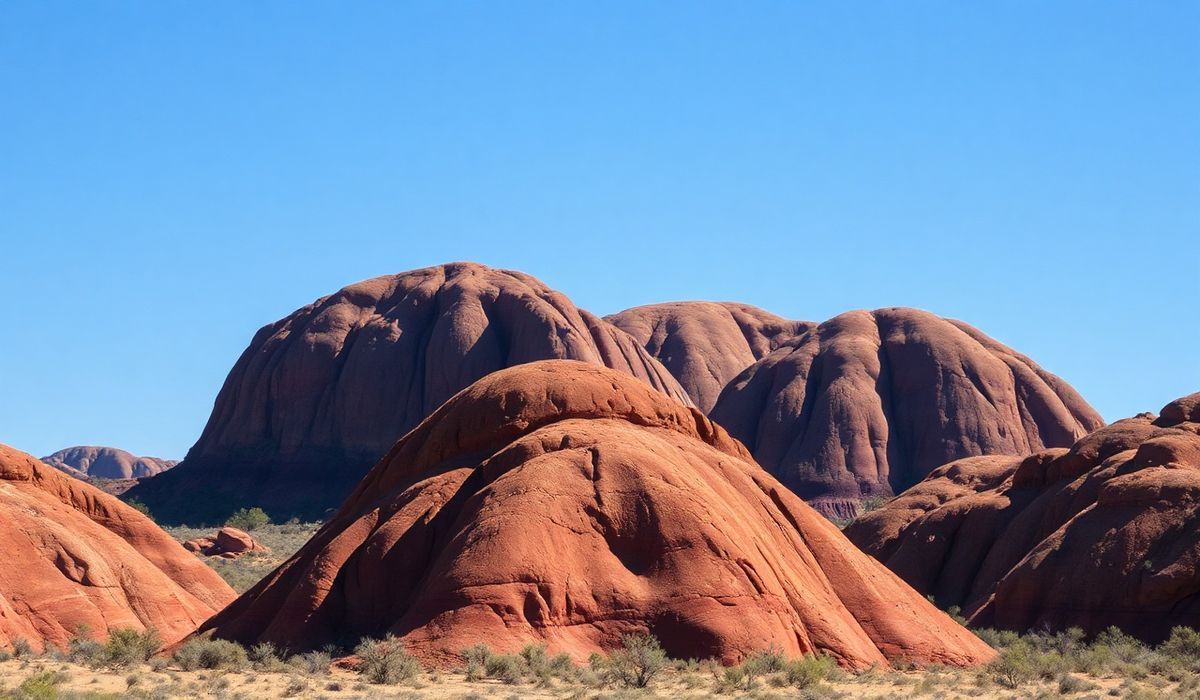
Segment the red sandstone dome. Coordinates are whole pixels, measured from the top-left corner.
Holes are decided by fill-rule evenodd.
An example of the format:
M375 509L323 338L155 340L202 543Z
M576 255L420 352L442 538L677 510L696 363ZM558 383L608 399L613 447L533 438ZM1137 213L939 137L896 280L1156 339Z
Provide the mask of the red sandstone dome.
M1113 624L1154 643L1163 639L1175 625L1200 626L1200 393L1169 404L1156 421L1149 413L1117 422L1087 435L1068 449L1047 450L1023 459L1003 456L970 458L947 464L884 507L867 514L846 530L852 541L883 562L922 593L932 594L942 606L960 605L973 625L1021 630L1059 630L1074 626L1095 633Z
M104 479L138 479L153 476L174 467L178 462L152 457L140 457L123 450L111 447L89 446L75 446L58 451L40 460L62 471L78 478L94 477Z
M345 288L261 329L226 379L206 428L181 465L132 489L131 496L145 501L161 522L221 522L238 507L261 506L278 520L293 516L317 519L339 504L368 469L394 442L455 393L494 370L542 359L573 359L618 369L681 401L690 402L677 381L628 334L572 304L568 299L527 274L458 262L369 280Z
M827 515L854 516L865 497L895 494L916 483L936 467L956 458L985 454L1024 455L1047 447L1066 446L1104 423L1099 416L1067 383L968 325L912 308L847 312L791 340L744 371L725 388L709 415L750 448L758 462L794 491Z
M693 301L657 304L632 308L604 318L635 338L676 377L698 407L706 413L711 410L724 386L743 370L775 349L785 341L815 327L816 323L787 320L753 306L738 303Z
M81 624L100 635L110 628L156 629L166 643L176 641L236 597L232 589L215 573L180 546L147 517L96 488L65 475L22 452L0 444L0 520L4 521L0 544L0 646L10 646L20 638L39 646L44 641L63 647Z
M592 364L548 360L491 373L454 397L396 444L365 478L335 516L291 559L203 626L202 631L248 644L266 640L294 649L353 643L362 637L395 633L409 650L434 663L458 663L461 650L481 641L506 653L536 641L580 659L618 644L622 634L652 632L673 656L731 659L773 645L788 653L824 652L857 669L898 659L921 663L969 664L990 659L993 651L870 558L857 551L838 530L756 465L743 447L701 414L623 373Z

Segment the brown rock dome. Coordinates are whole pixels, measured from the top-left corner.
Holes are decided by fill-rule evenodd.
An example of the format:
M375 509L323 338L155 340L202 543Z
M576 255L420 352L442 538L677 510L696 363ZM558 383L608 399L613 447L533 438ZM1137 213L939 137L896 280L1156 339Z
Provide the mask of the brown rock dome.
M1087 435L1068 449L1048 450L1023 459L1003 456L965 459L943 466L889 504L862 517L845 531L854 543L883 562L922 593L933 594L941 605L960 605L973 624L1019 630L1061 630L1074 625L1095 633L1113 624L1152 643L1162 640L1175 625L1200 626L1200 413L1193 409L1200 401L1198 393L1167 406L1158 420L1147 414L1117 422Z
M58 451L41 459L47 464L78 478L94 477L104 479L138 479L153 476L169 469L176 465L178 461L149 457L140 457L123 450L111 447L91 446L75 446Z
M845 313L796 338L749 367L726 387L709 415L749 447L760 464L822 512L843 517L855 515L864 497L897 494L951 459L984 454L1024 455L1046 447L1067 446L1104 421L1068 384L970 326L914 309L897 308Z
M231 587L142 514L92 486L65 475L22 452L0 444L0 519L4 524L0 538L0 646L9 647L20 638L38 646L44 641L63 647L81 624L100 635L110 628L156 629L166 643L174 642L194 630L196 626L236 597Z
M676 380L629 335L585 311L529 275L458 262L374 279L346 287L260 330L227 377L206 428L181 465L134 488L130 495L146 502L161 522L219 522L239 507L261 506L277 519L320 517L339 504L368 469L395 441L456 392L494 370L542 359L575 359L620 370L682 401L689 401Z
M672 373L700 409L706 413L711 410L724 386L743 370L775 349L785 341L815 327L816 323L787 320L753 306L740 303L692 301L639 306L604 318L630 334Z
M578 659L617 645L622 634L650 632L675 656L732 659L773 644L787 653L828 652L848 666L887 665L889 658L965 665L991 658L992 651L877 563L853 548L840 532L756 465L744 448L694 408L686 407L623 373L580 362L546 361L491 373L451 399L400 441L367 475L335 516L290 560L200 629L247 644L266 640L298 650L393 633L413 652L431 662L458 663L460 650L481 641L506 653L539 640Z

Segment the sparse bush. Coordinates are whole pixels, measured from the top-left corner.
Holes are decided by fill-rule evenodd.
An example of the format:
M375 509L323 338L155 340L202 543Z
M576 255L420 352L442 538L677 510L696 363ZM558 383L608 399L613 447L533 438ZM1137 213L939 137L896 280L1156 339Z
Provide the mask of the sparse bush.
M16 697L31 700L55 700L59 694L58 687L65 679L65 675L59 672L49 671L42 671L27 678L18 687Z
M487 662L492 654L486 644L479 643L465 650L461 654L466 665L465 671L467 680L472 682L482 680L487 674Z
M141 513L152 520L155 519L154 518L148 506L143 502L136 498L132 498L124 502L128 505L128 506Z
M1200 661L1200 632L1190 627L1178 626L1171 630L1170 637L1159 646L1158 651L1167 656L1181 661L1192 662Z
M1037 675L1033 657L1035 653L1033 647L1027 642L1022 640L1002 650L999 656L988 666L996 681L1007 688L1014 689L1033 680Z
M85 625L80 625L75 630L74 635L68 640L67 657L71 662L95 668L105 663L105 644L91 637L91 630Z
M1059 678L1057 687L1060 695L1067 695L1092 691L1098 689L1097 685L1075 676L1068 674L1064 674Z
M256 670L267 671L280 671L286 666L285 662L276 646L270 642L262 642L251 647L248 651L248 658L251 664Z
M617 682L628 687L645 688L657 674L669 665L665 652L657 639L650 635L627 635L622 638L622 647L611 653L607 660L607 668Z
M836 673L836 662L829 656L804 655L798 659L787 661L783 670L788 685L801 689L812 687L824 680L831 678Z
M485 666L486 676L498 679L507 684L518 684L524 679L523 664L521 658L515 655L501 655L493 654L488 657Z
M307 691L309 683L302 678L291 678L289 681L282 694L283 697L295 697Z
M143 633L133 629L109 629L109 640L103 645L103 663L113 668L125 668L148 661L162 645L161 639L153 628L147 628Z
M409 655L397 638L390 636L381 641L366 639L355 648L355 653L360 659L360 672L370 683L391 685L410 680L418 676L422 670L420 663L413 656Z
M18 638L13 641L12 656L17 659L25 659L32 658L37 655L29 641L23 638Z
M330 672L330 666L332 662L332 656L330 652L326 651L314 651L292 657L290 663L304 672L311 675L328 675Z
M237 528L248 532L270 524L270 518L261 507L255 507L253 508L242 508L231 515L226 521L225 526Z
M229 671L237 671L246 668L249 662L245 649L238 644L227 640L215 639L194 639L184 644L174 655L175 660L183 670L188 671L200 669L215 669Z

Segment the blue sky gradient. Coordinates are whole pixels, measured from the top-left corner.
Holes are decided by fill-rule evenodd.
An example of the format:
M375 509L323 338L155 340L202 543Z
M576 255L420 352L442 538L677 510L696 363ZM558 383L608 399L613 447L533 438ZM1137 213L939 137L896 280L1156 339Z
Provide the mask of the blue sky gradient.
M200 433L225 375L258 327L359 279L454 260L473 260L532 273L597 314L669 299L743 300L793 318L823 320L848 309L911 305L968 321L1066 378L1110 420L1149 409L1200 388L1200 4L1180 2L579 3L16 2L0 4L0 291L8 304L0 332L0 441L40 455L72 444L111 444L143 454L180 458Z

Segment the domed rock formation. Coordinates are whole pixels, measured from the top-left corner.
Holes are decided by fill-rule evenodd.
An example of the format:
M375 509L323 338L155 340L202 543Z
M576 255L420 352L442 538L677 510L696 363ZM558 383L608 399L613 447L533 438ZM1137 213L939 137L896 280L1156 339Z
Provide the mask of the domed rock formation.
M276 519L321 517L340 503L367 470L398 439L453 394L494 370L542 359L575 359L620 370L682 401L690 401L676 380L629 335L574 305L565 297L529 275L459 262L368 280L345 288L261 329L228 376L202 435L179 467L135 487L130 494L148 504L161 522L219 522L239 507L261 506Z
M236 597L232 589L214 572L192 556L147 517L96 488L69 477L22 452L0 444L0 519L4 524L0 540L0 647L9 647L20 638L38 646L44 641L63 647L81 624L100 635L110 628L156 629L165 642L174 642L194 630L196 626Z
M545 361L494 372L454 397L398 442L367 475L339 511L296 555L200 629L245 644L267 641L299 650L395 633L409 650L431 663L459 663L459 651L481 641L505 653L537 641L582 661L589 653L615 647L623 634L652 633L677 657L715 657L730 661L773 644L786 653L826 652L853 668L900 658L918 663L970 664L991 658L992 651L874 561L853 548L840 532L756 465L743 447L694 408L686 407L623 373L579 362Z
M630 334L672 373L700 409L706 413L711 410L724 386L743 370L775 349L783 342L815 327L816 323L787 320L753 306L738 303L693 301L648 305L629 309L604 318Z
M823 513L844 517L854 516L865 497L897 494L951 459L984 454L1024 455L1046 447L1067 446L1104 421L1068 384L970 326L914 309L897 308L845 313L796 338L749 367L726 387L709 415L750 448L758 462Z
M75 446L58 451L40 460L62 471L78 478L94 477L104 479L138 479L153 476L169 469L176 465L178 461L161 459L153 457L140 457L114 447L84 446Z
M887 505L862 517L845 531L851 540L943 606L960 605L973 625L1020 630L1061 630L1075 625L1093 634L1113 624L1152 643L1162 640L1175 625L1200 626L1200 393L1168 405L1157 420L1147 413L1096 430L1067 449L1046 450L1023 459L1004 456L970 458L947 464Z

